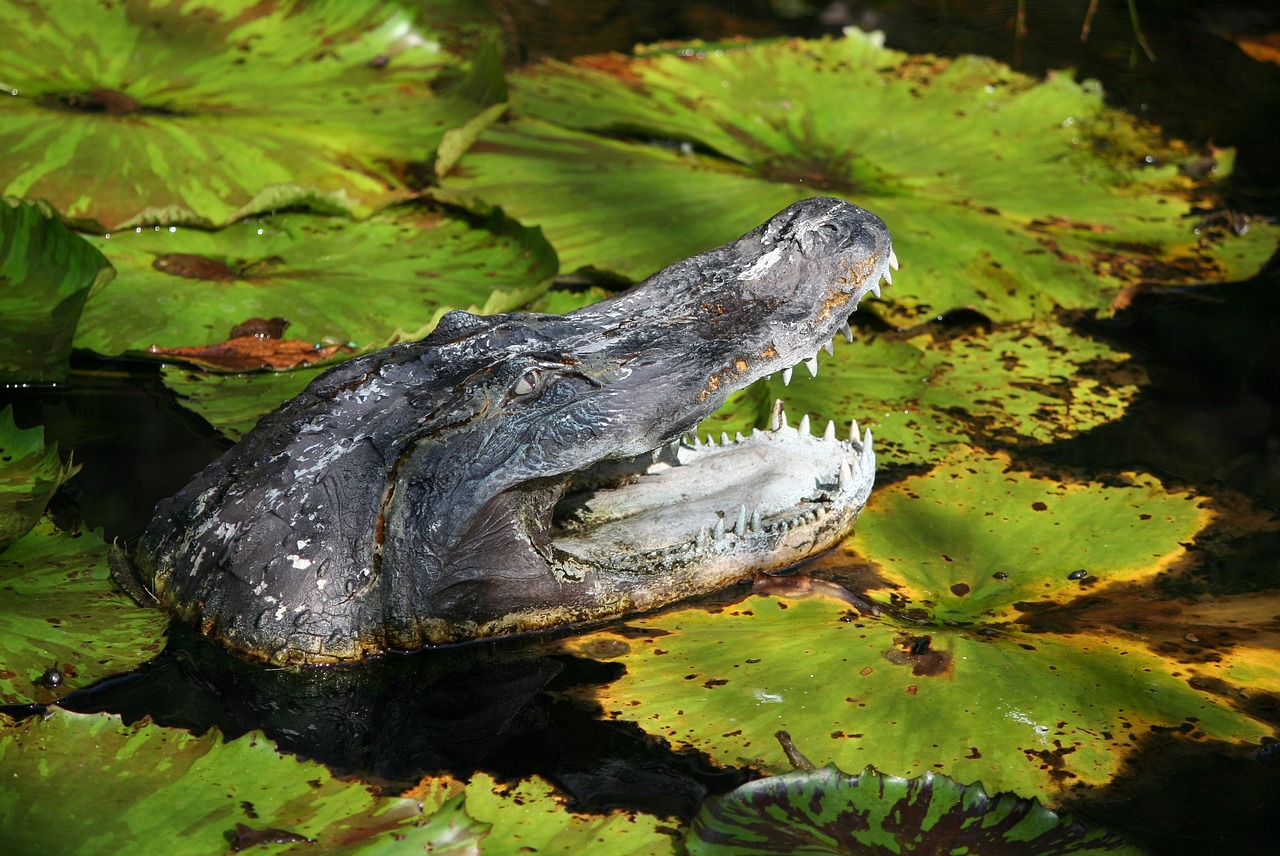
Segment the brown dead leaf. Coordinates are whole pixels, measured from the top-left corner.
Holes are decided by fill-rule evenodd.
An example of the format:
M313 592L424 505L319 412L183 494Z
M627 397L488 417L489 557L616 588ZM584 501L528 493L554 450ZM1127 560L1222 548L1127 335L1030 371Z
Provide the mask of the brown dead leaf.
M1233 42L1248 56L1257 61L1280 65L1280 33L1273 33L1260 36L1243 36L1229 35L1224 37Z
M155 345L149 347L146 353L177 360L215 371L228 371L285 370L324 362L339 354L354 353L353 349L345 345L321 345L300 340L286 340L260 337L256 335L241 335L214 345L166 348Z

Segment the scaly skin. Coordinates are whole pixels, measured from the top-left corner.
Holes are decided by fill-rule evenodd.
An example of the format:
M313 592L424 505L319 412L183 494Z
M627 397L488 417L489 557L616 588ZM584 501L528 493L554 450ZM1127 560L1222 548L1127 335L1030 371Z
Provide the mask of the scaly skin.
M855 437L821 465L802 496L716 510L713 519L692 520L664 546L628 544L626 522L604 532L575 522L597 505L628 502L627 482L645 481L667 512L698 484L750 473L752 456L767 455L795 432L756 437L728 452L670 445L720 406L732 391L810 358L842 328L861 297L886 277L892 255L889 232L876 215L836 199L816 198L798 202L734 242L675 264L623 293L566 315L449 313L428 338L355 358L327 372L274 412L175 496L161 503L133 555L139 578L164 607L244 656L279 663L338 663L384 652L610 618L715 589L753 572L783 567L831 545L851 528L873 479L871 452ZM650 539L667 524L649 523L652 508L638 513L633 528ZM818 439L798 437L789 447L820 460ZM565 490L572 490L573 512L554 511ZM592 482L601 495L570 488L571 479ZM764 496L766 488L742 482L741 492Z

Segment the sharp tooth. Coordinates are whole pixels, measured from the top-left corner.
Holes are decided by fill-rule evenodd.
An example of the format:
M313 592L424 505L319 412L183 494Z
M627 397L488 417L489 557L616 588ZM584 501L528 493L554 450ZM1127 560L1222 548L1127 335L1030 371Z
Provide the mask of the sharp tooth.
M882 274L885 284L892 285L892 277L889 269L886 269Z
M842 491L848 491L852 489L853 485L853 474L847 459L841 462L838 475L838 488Z
M802 417L798 425L797 430L802 436L807 436L811 435L811 427L809 415L806 412Z
M712 537L715 541L721 539L725 536L725 527L723 518L717 519L717 521L712 531Z
M899 264L898 259L895 252L890 248L888 261L891 268L895 270L899 268Z
M706 445L712 448L716 446L713 436L709 433L706 441Z
M851 421L849 436L850 442L857 443L859 440L859 427L856 419Z
M839 331L845 338L847 342L852 343L854 340L853 332L848 322L844 322Z
M881 296L880 284L878 280L869 288L871 292L876 298L880 298Z
M750 527L752 531L759 532L763 530L760 511L758 507L753 510L750 522Z
M834 356L834 349L832 340L827 340L822 347L828 354Z
M775 407L772 423L772 431L778 431L788 427L787 419L785 411L780 407Z
M695 433L693 436L693 447L696 449L700 449L702 445L701 439L699 435Z
M704 527L700 527L696 540L696 544L701 547L706 544L708 537L707 529Z
M793 370L792 366L783 369L781 373L783 385L788 386L792 378Z
M865 457L870 458L870 456L865 454L872 449L872 444L873 440L871 430L870 428L866 429L864 438L862 444L862 451Z
M747 518L745 505L741 505L740 510L735 523L733 531L737 536L742 537L746 535L747 529Z
M731 442L727 432L722 432L721 437L721 445L726 446L730 445Z
M804 364L810 373L812 377L816 377L818 374L818 366L816 354L804 360Z
M835 425L833 420L828 420L825 427L822 440L830 442L835 441Z
M652 450L650 454L651 462L656 464L660 459L662 452L662 448Z
M735 433L735 443L743 443L745 439L742 433L740 431Z

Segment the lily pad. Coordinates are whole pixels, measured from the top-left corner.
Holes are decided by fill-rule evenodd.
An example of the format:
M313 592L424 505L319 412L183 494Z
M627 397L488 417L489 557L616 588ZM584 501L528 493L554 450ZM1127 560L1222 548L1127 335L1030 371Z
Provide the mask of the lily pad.
M6 406L0 413L0 553L30 530L43 513L50 499L59 486L81 469L69 461L64 464L59 457L56 444L45 447L43 428L19 429L14 422L12 406Z
M0 314L5 320L0 332L0 383L46 383L66 380L69 370L68 362L73 336L84 304L89 295L109 282L115 273L101 253L65 227L49 207L9 198L0 199Z
M74 344L107 355L145 352L152 344L162 348L203 346L223 342L236 326L252 318L285 318L289 339L328 344L349 344L362 351L424 334L447 309L480 306L491 312L510 310L543 292L557 268L556 257L538 232L495 217L485 229L420 206L406 206L359 223L299 213L248 219L215 233L180 227L140 227L93 240L121 272L115 283L98 293L86 307Z
M139 851L191 854L225 853L233 843L293 843L290 853L379 853L429 849L432 853L473 854L487 827L466 814L461 796L428 805L413 799L374 796L367 788L338 781L323 766L281 755L258 734L225 743L215 731L200 737L147 723L123 725L118 717L57 712L48 719L32 718L0 728L0 763L7 772L0 786L0 801L7 807L0 819L0 835L15 852L97 853Z
M711 434L766 426L779 399L791 423L808 414L817 432L831 419L845 432L851 420L874 432L878 460L883 464L914 464L938 459L957 443L991 441L1006 445L1031 445L1072 437L1124 415L1146 378L1127 355L1048 320L1003 325L989 333L947 337L927 331L911 337L859 336L853 344L836 344L832 355L819 354L817 380L799 367L788 384L776 375L749 388L702 424Z
M1000 321L1044 316L1057 307L1104 306L1121 286L1158 267L1172 281L1202 281L1252 273L1274 248L1277 231L1267 228L1221 246L1250 245L1247 254L1206 245L1185 218L1193 186L1166 161L1188 155L1106 108L1097 85L1076 83L1063 73L1038 82L985 58L910 56L883 48L877 38L850 30L846 38L655 49L634 58L612 55L583 58L573 64L546 62L510 77L513 110L520 119L488 129L442 183L444 192L480 208L495 205L523 222L541 225L567 269L590 266L637 279L673 261L731 239L798 198L821 193L842 196L879 213L893 230L902 271L875 310L901 323L954 308L972 306Z
M966 786L931 771L911 780L880 773L869 767L851 776L830 765L818 770L794 772L747 783L726 796L709 802L695 819L685 846L692 856L719 854L895 854L957 854L1033 853L1042 856L1105 854L1140 856L1141 851L1105 830L1091 830L1033 801L1009 793L989 797L980 785Z
M847 546L860 562L872 563L895 587L895 598L906 607L937 622L971 622L1007 619L1017 603L1061 600L1100 585L1151 579L1187 554L1183 545L1208 524L1212 514L1195 494L1166 491L1153 477L1134 474L1128 487L1111 487L1089 482L1067 482L1012 472L1006 456L985 456L970 450L955 453L924 476L912 477L878 491Z
M1071 783L1104 784L1120 769L1125 753L1153 728L1232 740L1257 740L1272 732L1268 726L1171 674L1167 662L1127 639L1097 633L1063 637L1002 630L989 635L969 630L904 624L889 618L857 618L839 601L816 598L792 601L753 597L718 613L689 608L631 622L625 630L602 631L564 642L572 653L614 650L627 673L592 696L611 717L628 720L680 746L694 747L723 764L778 770L775 731L787 730L806 751L852 769L868 765L906 777L935 770L963 782L981 782L987 789L1055 800Z
M0 555L0 664L0 704L46 702L105 677L131 669L154 657L160 650L168 619L160 610L138 606L113 585L108 565L108 547L97 532L64 533L45 520ZM62 673L51 680L40 680L51 667Z
M415 193L403 182L407 162L427 160L444 134L488 106L466 96L476 87L440 94L444 72L456 75L462 61L444 45L462 35L433 27L432 10L440 8L446 24L474 32L485 19L476 13L463 22L454 2L416 3L369 0L323 4L281 0L204 0L176 5L165 0L122 3L40 4L3 0L0 13L12 32L20 33L0 59L0 147L7 155L0 167L0 193L46 199L66 216L112 230L135 224L176 223L218 227L250 214L296 205L363 216Z

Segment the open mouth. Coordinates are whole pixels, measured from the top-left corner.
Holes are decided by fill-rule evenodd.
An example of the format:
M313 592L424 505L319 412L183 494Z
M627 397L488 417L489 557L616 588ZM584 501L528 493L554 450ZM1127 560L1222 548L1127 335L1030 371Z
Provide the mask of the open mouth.
M638 457L603 461L573 475L553 514L549 538L553 547L573 564L641 573L718 558L740 566L741 572L778 570L831 545L848 533L867 500L874 482L875 460L870 429L860 435L856 420L842 431L831 421L816 435L807 414L791 427L779 400L768 429L704 439L695 431ZM818 349L834 352L830 338L799 362L779 369L784 386L790 383L796 366L802 365L816 378ZM887 281L898 260L890 253L885 268L865 290L878 295L881 276ZM847 321L836 329L853 341Z

